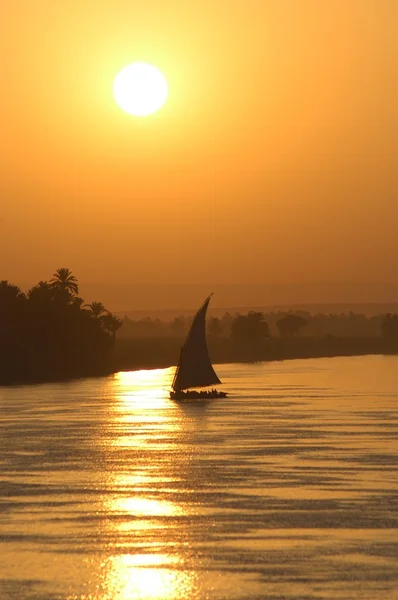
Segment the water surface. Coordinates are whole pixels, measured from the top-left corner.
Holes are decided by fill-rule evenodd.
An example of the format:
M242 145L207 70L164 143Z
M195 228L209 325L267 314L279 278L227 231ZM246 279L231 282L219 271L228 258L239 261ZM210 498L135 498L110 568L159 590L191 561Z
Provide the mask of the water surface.
M398 597L398 458L398 357L364 357L304 360L248 365L222 365L217 368L230 398L178 404L168 399L167 389L175 369L121 373L113 377L57 384L0 388L1 464L0 487L0 600L186 600L327 599L390 600Z

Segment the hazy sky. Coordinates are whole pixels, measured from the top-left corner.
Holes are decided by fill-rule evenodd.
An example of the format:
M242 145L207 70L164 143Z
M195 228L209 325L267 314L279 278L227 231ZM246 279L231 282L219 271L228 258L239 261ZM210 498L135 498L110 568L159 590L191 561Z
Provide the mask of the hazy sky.
M398 35L398 2L394 0L122 0L13 0L0 6L1 92L1 149L0 278L28 282L48 278L57 267L69 266L82 282L230 282L280 284L291 282L398 280ZM157 65L169 81L170 100L157 115L140 119L127 115L113 102L112 81L122 67L139 59Z

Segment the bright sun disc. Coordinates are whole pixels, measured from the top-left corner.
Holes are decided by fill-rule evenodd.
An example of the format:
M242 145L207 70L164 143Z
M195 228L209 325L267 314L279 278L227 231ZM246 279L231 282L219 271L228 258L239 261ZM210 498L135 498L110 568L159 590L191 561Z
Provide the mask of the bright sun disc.
M153 113L160 109L166 101L168 94L168 87L166 79L160 71L155 67L146 63L134 63L127 66L120 71L114 80L113 91L116 102L124 111L135 116L145 116Z

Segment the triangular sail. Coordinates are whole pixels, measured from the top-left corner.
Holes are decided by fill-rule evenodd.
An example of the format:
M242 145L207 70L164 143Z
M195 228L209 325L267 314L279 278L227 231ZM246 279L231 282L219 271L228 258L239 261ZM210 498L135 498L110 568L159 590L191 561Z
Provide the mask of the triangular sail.
M172 387L174 391L180 391L195 387L203 387L221 383L212 366L208 353L206 339L206 313L211 296L210 295L196 314L184 345L181 350L180 360L175 374Z

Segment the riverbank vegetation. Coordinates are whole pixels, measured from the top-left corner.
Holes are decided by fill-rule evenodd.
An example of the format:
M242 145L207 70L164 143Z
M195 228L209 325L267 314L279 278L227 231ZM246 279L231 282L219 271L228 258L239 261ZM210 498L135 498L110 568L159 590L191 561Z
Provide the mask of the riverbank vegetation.
M246 315L225 313L222 317L209 317L207 324L207 339L211 358L214 363L259 361L369 354L398 353L398 315L380 315L368 316L353 313L343 314L312 314L302 311L273 312L269 313L250 311ZM180 316L168 322L148 318L135 321L125 316L116 346L115 362L122 370L167 366L177 362L181 346L189 329L192 319Z
M114 346L116 331L122 326L122 321L107 311L100 302L94 302L87 306L79 295L78 281L69 269L62 268L57 270L49 281L41 281L25 293L20 288L5 281L0 281L0 384L58 380L77 377L103 374L112 370Z
M41 281L26 292L6 281L0 281L0 384L58 380L111 373L120 370L169 366L177 363L180 350L193 318L177 317L168 322L148 318L135 321L127 317L121 319L110 313L99 300L86 305L79 295L78 281L68 268L57 269L50 281ZM213 363L258 361L368 354L398 353L398 314L366 316L361 314L312 314L303 311L269 312L250 311L246 314L225 314L221 317L209 317L207 323L207 340Z

